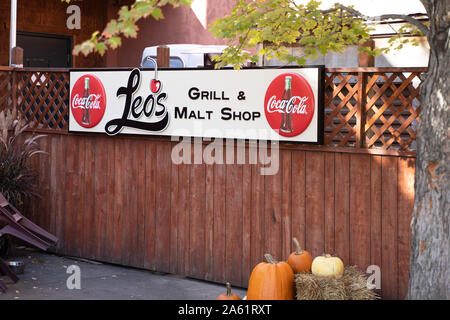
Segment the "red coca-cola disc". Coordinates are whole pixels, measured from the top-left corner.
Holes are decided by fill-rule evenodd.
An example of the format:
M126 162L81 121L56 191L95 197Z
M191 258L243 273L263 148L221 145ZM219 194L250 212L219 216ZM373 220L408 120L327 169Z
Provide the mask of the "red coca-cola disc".
M264 103L265 113L266 118L271 128L283 137L294 137L299 135L305 131L309 126L312 120L315 110L315 100L313 91L310 85L305 78L298 74L294 73L285 73L276 77L270 84L266 92ZM283 102L283 94L285 90L286 77L291 77L291 87L292 97L288 108L284 107L288 104ZM290 128L282 128L282 115L286 116L288 112L291 118Z
M72 115L79 125L85 128L91 128L96 126L103 118L106 108L106 96L105 89L100 79L93 75L84 75L77 80L74 85L71 94L70 106ZM89 92L90 96L88 105L89 115L88 117L83 117L83 113L86 103L85 96L84 98L86 78L89 78Z

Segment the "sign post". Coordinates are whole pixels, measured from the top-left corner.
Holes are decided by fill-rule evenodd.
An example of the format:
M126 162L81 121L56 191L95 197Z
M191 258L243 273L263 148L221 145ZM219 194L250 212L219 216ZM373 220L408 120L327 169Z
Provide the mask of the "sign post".
M13 50L16 46L16 40L17 34L16 29L17 31L17 0L11 0L11 5L10 26L10 38L9 59L9 64L12 68L13 64L13 60L12 58Z

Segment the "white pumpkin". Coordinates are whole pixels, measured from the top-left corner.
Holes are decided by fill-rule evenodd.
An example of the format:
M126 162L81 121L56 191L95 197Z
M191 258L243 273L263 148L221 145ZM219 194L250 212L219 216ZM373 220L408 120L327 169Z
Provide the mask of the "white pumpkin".
M316 275L325 276L342 276L344 271L344 265L342 261L339 257L334 257L329 254L325 254L327 255L317 257L313 260L311 268L312 273Z

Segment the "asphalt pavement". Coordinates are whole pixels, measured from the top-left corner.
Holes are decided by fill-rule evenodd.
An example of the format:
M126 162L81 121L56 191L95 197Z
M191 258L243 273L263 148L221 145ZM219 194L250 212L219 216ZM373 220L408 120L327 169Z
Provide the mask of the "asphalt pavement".
M87 260L81 261L76 258L60 256L25 247L16 247L6 260L19 260L25 263L24 274L19 275L20 279L15 285L7 276L0 275L0 279L7 285L8 289L6 293L0 293L0 300L211 300L227 290L224 285L210 282L197 280L177 275L156 273L151 271L108 264ZM244 298L246 289L238 288L233 288L233 292Z

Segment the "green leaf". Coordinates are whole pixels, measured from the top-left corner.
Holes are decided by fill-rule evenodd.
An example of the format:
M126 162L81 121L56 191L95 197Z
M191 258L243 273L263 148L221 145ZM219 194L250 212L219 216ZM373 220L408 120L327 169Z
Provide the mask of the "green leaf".
M106 44L103 42L99 42L95 44L95 50L102 56L103 56L107 48Z
M137 35L138 28L133 21L126 21L122 24L122 28L121 30L125 37L137 38Z
M122 6L118 13L121 20L127 20L131 18L132 17L132 13L130 11L127 6Z
M153 18L158 19L156 20L163 18L163 14L161 9L157 7L158 8L154 8L151 14Z
M107 44L113 49L115 49L121 45L121 38L116 36L117 37L112 37L107 40Z
M103 33L103 35L107 37L112 37L110 36L115 35L120 31L119 26L117 20L111 20L107 25Z

